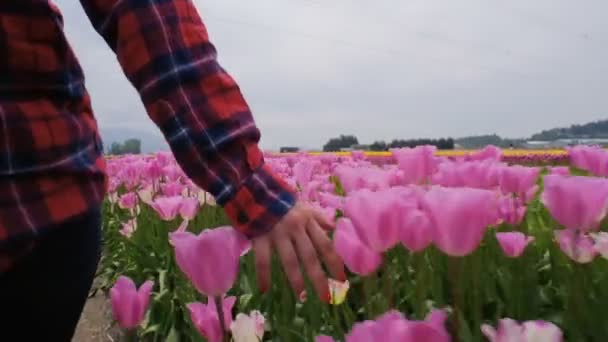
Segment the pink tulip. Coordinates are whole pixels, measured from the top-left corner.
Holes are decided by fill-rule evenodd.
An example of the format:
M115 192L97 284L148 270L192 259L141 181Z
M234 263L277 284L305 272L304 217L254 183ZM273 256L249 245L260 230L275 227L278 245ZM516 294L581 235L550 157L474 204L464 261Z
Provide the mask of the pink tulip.
M608 233L604 232L598 232L600 233L592 234L592 237L594 241L594 250L602 256L603 258L608 259Z
M173 220L177 216L181 206L183 198L180 196L174 196L170 197L157 197L151 205L153 209L157 212L162 220L169 221Z
M470 154L465 158L468 160L479 160L500 161L503 154L502 150L497 147L492 145L488 145L481 150Z
M526 194L535 187L539 175L540 169L533 167L526 167L517 165L515 166L505 166L498 169L499 184L502 191L504 194L510 193L520 195L520 196Z
M249 248L250 242L242 235L231 227L222 227L213 229L205 229L198 236L188 232L176 232L170 233L170 242L174 247L177 264L198 291L211 297L219 296L227 292L233 285L237 277L239 265L239 259L244 250Z
M569 167L561 166L557 166L555 167L550 167L549 170L549 174L556 175L568 176L571 175Z
M192 220L197 215L199 208L199 201L197 198L185 197L187 198L182 198L181 203L179 207L179 212L182 219L187 220Z
M555 219L566 228L584 230L582 231L594 230L598 228L599 224L608 212L608 179L604 179L588 177L574 176L548 175L544 177L544 190L541 196L541 200Z
M396 193L387 191L377 192L373 192L367 189L363 189L352 194L347 197L345 202L344 211L346 217L350 218L361 241L374 251L381 253L395 246L399 240L399 217L401 213L398 211L399 201Z
M481 241L488 226L497 223L497 196L493 191L468 188L448 188L436 187L429 190L424 196L423 205L430 217L434 244L442 251L451 256L464 256L473 252L478 246Z
M302 187L306 186L311 179L315 168L318 164L317 162L308 158L309 159L302 159L296 163L293 167L293 171L295 179L298 185Z
M591 146L576 146L568 149L571 162L577 168L585 170L596 176L604 177L608 176L608 152L599 147Z
M139 190L137 193L141 201L151 206L153 202L154 192L152 184L147 186Z
M210 297L207 304L199 303L193 303L187 304L187 307L190 312L191 319L199 333L203 336L210 342L221 342L225 332L228 332L232 322L232 310L236 301L236 297L228 297L222 299L222 304L224 320L224 327L225 331L222 331L217 309L215 301Z
M236 319L231 324L230 328L234 342L258 342L263 340L265 329L265 317L258 311L254 310L248 315L241 313L237 314Z
M163 172L159 162L155 160L154 160L150 162L149 162L144 169L144 177L153 181L159 180Z
M406 220L400 231L400 239L403 245L411 252L418 252L423 250L431 244L433 239L431 222L426 212L416 209L411 209L406 214Z
M390 172L375 168L358 166L357 168L345 165L338 165L334 171L346 193L349 194L361 189L368 189L374 191L388 189L391 184L391 176Z
M391 150L393 156L397 162L399 169L403 171L403 179L406 184L413 183L415 184L427 182L432 174L436 172L438 164L438 158L434 156L437 149L435 146L418 146L420 147L413 148L395 149Z
M528 321L521 324L511 319L506 318L499 321L498 330L489 325L485 324L481 326L482 333L488 338L490 342L559 342L563 341L562 332L558 327L551 323L543 321Z
M489 160L481 160L483 161L453 162L444 162L439 164L437 173L433 175L432 180L436 184L448 187L468 187L482 189L494 189L498 187L499 183L498 170L505 165Z
M119 198L118 204L120 208L125 209L133 209L136 207L138 198L136 194L137 193L131 192L124 194L121 196Z
M113 314L115 319L122 328L127 329L134 329L143 321L145 314L148 308L150 296L154 283L151 281L145 281L138 290L133 281L129 278L124 276L120 276L110 291L111 302Z
M514 197L511 195L504 195L499 198L499 204L498 210L500 219L504 222L512 225L516 226L522 223L525 217L527 207L521 203L524 202L519 198Z
M128 238L130 238L134 232L137 228L137 223L136 219L132 219L122 223L122 229L119 230L119 233L124 236Z
M584 233L569 229L555 231L554 233L560 248L566 255L576 262L583 264L592 262L596 256L597 252L594 247L594 243L592 239Z
M326 207L330 207L340 209L344 208L343 207L345 198L343 197L328 193L322 192L323 193L319 193L319 201L322 206Z
M180 196L181 196L185 188L184 185L177 181L172 181L174 182L168 182L160 185L162 194L167 197Z
M382 315L375 321L367 321L356 323L353 327L351 331L346 337L346 342L382 342L389 341L412 342L450 342L450 337L445 327L445 322L446 316L444 312L439 310L435 310L423 321L411 321L406 319L400 312L394 311L390 311ZM334 340L329 337L324 336L318 336L315 342L330 342Z
M372 250L359 240L351 221L346 218L341 218L337 223L336 230L333 239L336 251L344 261L349 270L359 275L366 276L376 271L382 262L382 255Z
M179 166L175 164L172 164L168 165L163 168L163 172L168 182L176 181L182 177L183 176L183 172L179 167Z
M496 237L502 250L507 257L514 258L518 257L522 255L527 245L533 241L535 237L527 236L520 232L499 232L501 233L496 233Z

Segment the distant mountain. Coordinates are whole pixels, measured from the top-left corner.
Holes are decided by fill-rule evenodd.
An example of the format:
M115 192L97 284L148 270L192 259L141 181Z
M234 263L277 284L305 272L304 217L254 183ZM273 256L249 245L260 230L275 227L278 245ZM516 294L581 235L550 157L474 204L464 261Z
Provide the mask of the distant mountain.
M142 153L150 153L160 151L168 151L169 148L164 138L159 131L159 132L155 134L147 131L128 128L110 127L112 128L102 128L100 129L103 142L106 150L114 142L122 143L124 141L132 138L139 139L141 142Z
M608 120L600 120L602 121L597 121L580 125L575 124L565 128L555 128L542 131L532 136L530 140L542 140L573 139L603 139L608 138Z
M547 141L552 141L560 139L608 139L608 120L602 120L580 125L577 124L567 127L547 129L533 135L528 139L513 139L501 137L495 134L471 136L455 139L455 143L460 147L470 149L480 148L490 144L500 147L519 147L523 145L526 140Z

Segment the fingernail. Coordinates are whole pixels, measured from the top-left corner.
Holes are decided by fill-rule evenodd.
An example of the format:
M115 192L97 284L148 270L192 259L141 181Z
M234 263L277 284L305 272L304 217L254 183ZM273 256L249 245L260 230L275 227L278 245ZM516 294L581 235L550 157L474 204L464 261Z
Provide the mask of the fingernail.
M324 301L326 302L324 303L330 304L331 302L331 295L329 291L329 289L326 293Z
M307 298L307 293L305 289L304 291L302 291L298 297L299 301L302 303L306 302Z

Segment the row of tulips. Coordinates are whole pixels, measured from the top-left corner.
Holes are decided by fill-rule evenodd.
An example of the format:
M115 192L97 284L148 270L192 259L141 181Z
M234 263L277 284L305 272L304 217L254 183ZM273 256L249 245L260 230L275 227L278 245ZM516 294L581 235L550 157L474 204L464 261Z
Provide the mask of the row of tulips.
M431 341L604 341L608 333L608 244L604 221L608 208L608 179L603 178L604 149L579 146L568 151L574 167L529 167L505 163L501 150L491 147L456 159L436 156L434 147L394 150L390 161L380 163L364 154L270 157L266 161L298 190L299 198L322 211L337 226L332 233L335 247L350 271L347 282L329 280L331 299L321 303L311 286L302 294L293 294L281 269L275 260L272 289L263 294L258 290L249 242L230 226L211 196L190 182L169 154L116 158L109 161L110 193L105 208L105 252L102 262L103 275L110 292L116 320L126 330L128 338L160 341L262 341Z
M435 155L453 160L470 160L484 156L484 155L497 153L501 155L501 160L506 163L535 166L544 165L557 165L555 164L566 165L569 161L569 155L570 149L562 150L532 150L524 149L516 150L514 149L502 150L490 145L482 151L458 150L436 150ZM329 155L342 156L363 156L378 163L390 163L394 162L393 152L399 149L393 149L385 152L365 151L359 151L335 153L329 153ZM274 158L283 158L294 154L284 153L267 153L265 157ZM327 155L326 153L311 153L312 156ZM598 147L589 147L595 150L603 150Z

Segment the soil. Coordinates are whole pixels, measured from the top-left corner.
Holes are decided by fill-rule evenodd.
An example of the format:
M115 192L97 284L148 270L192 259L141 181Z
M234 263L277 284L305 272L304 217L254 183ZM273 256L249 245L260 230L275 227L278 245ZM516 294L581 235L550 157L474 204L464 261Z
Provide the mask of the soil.
M94 284L89 298L86 304L82 314L74 336L72 342L116 342L120 341L120 336L119 329L113 324L111 306L108 297L100 290L98 290L97 284Z

